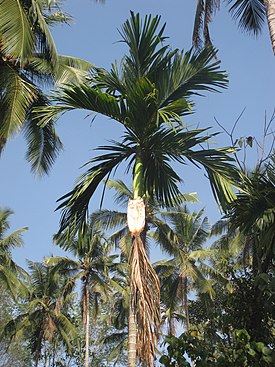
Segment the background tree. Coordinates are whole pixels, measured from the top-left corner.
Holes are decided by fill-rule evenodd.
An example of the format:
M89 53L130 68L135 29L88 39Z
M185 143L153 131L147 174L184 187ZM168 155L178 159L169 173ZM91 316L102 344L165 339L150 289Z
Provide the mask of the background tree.
M49 101L42 90L55 84L84 82L87 72L92 65L82 60L68 56L58 55L55 44L50 31L51 26L69 21L70 17L61 10L59 1L42 0L36 1L22 0L18 1L8 0L0 0L0 102L1 106L0 119L0 154L9 138L20 131L24 133L28 146L26 157L31 164L32 170L40 174L48 172L62 146L53 124L49 124L45 128L38 127L32 107L39 105L47 105Z
M17 292L24 293L24 288L23 283L19 280L26 275L25 271L15 263L12 257L12 249L23 246L22 233L28 229L27 227L17 230L9 234L6 232L10 229L9 217L14 213L8 209L1 209L0 212L0 286L7 290L13 297L13 298L17 298Z
M74 337L75 329L66 312L65 303L70 300L62 291L66 281L65 277L60 277L53 269L41 263L36 263L28 261L30 271L29 288L29 298L23 301L18 311L13 318L8 321L4 327L3 336L9 337L12 340L16 340L18 336L23 334L28 343L28 347L33 357L35 365L37 367L40 360L43 358L45 364L49 357L52 346L57 335L61 337L64 344L67 346L69 353L71 352L71 341Z
M161 247L168 254L168 260L161 260L154 264L156 270L161 282L161 287L163 302L167 316L170 334L175 336L175 320L183 318L185 322L186 329L189 330L190 326L188 300L188 293L193 289L198 289L203 292L214 293L211 285L211 281L207 279L207 273L216 271L202 261L209 257L209 250L204 249L203 246L209 235L209 223L206 217L202 219L203 211L196 213L189 213L187 207L183 206L168 210L167 212L162 213L164 221L158 228L154 234L154 238Z
M47 258L47 263L55 267L53 268L62 274L67 274L70 278L66 285L65 289L70 290L75 286L77 280L81 280L81 292L80 299L82 319L83 326L85 330L85 366L89 367L90 343L90 328L91 318L90 309L92 304L94 309L94 321L97 316L99 308L99 300L107 297L107 293L109 289L108 269L117 255L109 256L109 247L101 232L95 229L92 222L87 227L85 232L75 238L68 239L66 236L55 236L56 242L61 248L73 254L74 258L62 257L53 257Z
M246 238L246 247L252 247L254 273L265 273L274 266L275 242L275 176L274 172L275 166L275 159L273 154L263 169L258 168L250 175L243 175L243 183L241 187L242 191L237 196L230 206L230 211L228 216L231 230L239 230Z

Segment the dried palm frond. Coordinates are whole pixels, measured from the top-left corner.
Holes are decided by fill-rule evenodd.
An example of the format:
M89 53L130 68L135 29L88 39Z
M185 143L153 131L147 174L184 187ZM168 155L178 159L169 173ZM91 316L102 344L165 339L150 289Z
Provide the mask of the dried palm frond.
M159 280L147 256L141 237L138 235L133 238L132 247L130 257L131 281L131 300L133 307L136 311L137 329L137 357L148 367L154 366L155 352L158 339L158 329L161 321L160 308L160 285Z

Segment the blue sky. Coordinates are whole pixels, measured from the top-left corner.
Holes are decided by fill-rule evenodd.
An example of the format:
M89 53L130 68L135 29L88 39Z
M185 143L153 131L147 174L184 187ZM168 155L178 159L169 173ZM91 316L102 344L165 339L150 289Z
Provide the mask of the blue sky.
M84 119L85 113L73 112L62 117L57 126L57 130L65 146L64 152L60 154L49 176L41 178L35 177L30 173L30 167L24 159L26 148L25 142L20 135L15 136L8 144L0 160L1 183L0 198L0 206L14 211L11 221L11 231L26 226L30 228L24 235L25 248L14 251L15 261L24 266L26 258L36 261L40 261L51 253L59 254L60 250L52 244L52 235L57 231L60 213L54 211L57 205L56 200L71 189L78 176L82 173L81 166L93 156L93 149L111 139L119 139L121 130L114 122L98 116L92 125L90 119ZM229 88L221 93L207 94L203 97L196 97L196 113L184 119L188 126L212 127L212 132L221 130L215 121L215 117L225 128L230 130L243 109L245 111L236 128L235 137L248 136L256 136L261 142L265 113L269 118L275 107L274 94L275 76L274 59L266 26L262 35L256 40L240 32L223 4L211 26L211 34L213 42L218 49L222 67L229 75ZM104 5L92 0L70 0L65 2L65 10L75 18L71 25L60 27L53 32L59 53L76 56L108 69L114 60L120 60L125 51L125 46L119 42L120 36L117 30L129 16L131 10L144 14L161 15L161 21L167 23L165 35L169 36L168 42L172 47L188 50L191 46L192 31L196 0L175 0L171 1L157 0L106 0ZM205 207L205 213L210 219L212 223L219 218L219 213L203 171L191 166L178 170L184 181L182 192L197 192L201 202L199 206L190 206L190 210ZM215 139L218 148L230 144L229 138L223 133ZM104 208L114 208L111 191L107 193L104 203ZM258 154L254 148L249 154L248 162L252 167ZM91 202L91 210L98 208L100 200L100 191ZM158 257L158 250L152 248L152 256ZM119 178L123 179L124 171L119 171Z

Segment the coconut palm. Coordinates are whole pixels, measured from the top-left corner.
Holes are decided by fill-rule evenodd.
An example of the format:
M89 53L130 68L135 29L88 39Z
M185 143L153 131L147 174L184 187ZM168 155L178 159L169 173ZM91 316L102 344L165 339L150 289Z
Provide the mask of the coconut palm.
M62 257L53 257L47 258L46 262L54 267L56 271L68 274L69 280L66 287L66 291L71 290L76 284L77 280L81 280L81 300L82 320L85 331L85 366L89 367L90 327L90 320L91 316L90 311L91 304L93 304L96 317L98 310L100 299L106 299L109 288L108 283L108 269L112 264L117 255L109 256L109 247L101 232L95 229L91 222L86 231L77 237L68 239L63 236L55 236L56 243L63 249L73 254L74 258Z
M10 209L1 209L0 212L0 279L1 285L7 289L15 299L17 295L17 291L23 292L24 290L23 284L20 281L26 274L24 270L13 261L11 251L15 248L22 247L23 243L22 234L29 228L25 227L8 234L7 233L10 227L9 218L13 213Z
M228 214L229 226L229 232L239 231L241 235L245 237L245 247L244 252L249 246L252 252L253 268L255 273L260 273L267 272L274 263L275 243L275 179L274 169L275 167L275 157L273 155L263 171L256 169L250 176L244 174L243 178L242 191L238 194L236 199L230 205L230 209Z
M60 10L60 1L41 0L37 1L23 0L18 1L0 0L0 102L1 106L0 119L0 154L9 138L22 130L28 145L27 158L30 162L33 170L40 174L47 173L61 148L62 144L55 130L54 125L50 124L44 128L38 127L32 107L49 103L43 92L43 88L52 86L57 83L83 82L92 64L79 59L58 54L50 30L50 26L68 21L68 16Z
M239 26L242 30L257 36L261 32L266 21L268 25L271 42L274 54L275 54L275 24L274 20L275 12L275 0L226 0L226 2L229 7L229 11L232 15L234 20L238 20ZM196 10L193 34L193 43L195 47L199 47L203 44L211 44L211 40L209 32L209 25L216 12L220 7L220 0L198 0Z
M144 219L144 207L143 196L154 197L164 206L171 204L180 193L179 186L181 178L170 164L174 161L184 164L188 161L204 167L208 175L215 196L223 208L234 196L230 182L236 178L236 170L230 163L230 159L227 154L231 152L230 148L214 149L204 149L200 146L216 134L205 135L205 129L188 130L184 128L181 117L189 113L192 105L191 96L206 91L214 91L227 85L226 75L219 69L219 61L215 60L216 51L211 48L207 48L197 53L172 50L164 44L165 38L163 34L165 26L159 29L160 17L146 16L143 25L139 15L131 14L131 18L124 23L121 30L122 41L129 47L129 55L125 56L120 65L114 64L110 72L104 69L96 70L89 84L62 88L53 95L52 105L40 110L41 125L45 126L50 122L57 119L60 114L77 108L89 110L112 118L124 127L125 131L120 142L112 141L111 145L101 146L97 150L106 151L86 163L91 166L81 177L73 190L61 198L59 209L63 210L61 220L60 232L81 230L85 224L90 200L102 180L108 178L120 164L127 161L127 171L132 170L133 194L133 201L129 201L129 207L140 212L136 218L143 223L140 228L129 228L133 236L133 241L130 259L131 267L131 285L132 301L137 312L139 346L138 355L148 365L152 366L159 320L159 282L146 254L140 235L143 229ZM128 208L128 227L132 220Z
M211 283L207 276L210 272L215 273L214 269L210 268L204 260L209 256L209 250L202 247L209 235L209 223L207 217L202 218L203 210L198 213L190 213L185 205L166 212L162 214L166 221L159 225L153 237L161 246L169 256L169 260L162 260L155 263L155 268L161 281L161 287L166 316L167 316L170 334L175 334L175 319L180 319L183 314L187 331L190 327L188 304L188 294L191 289L199 289L201 292L213 294ZM181 307L181 312L178 311Z
M65 284L66 279L60 276L51 268L41 263L36 263L28 261L30 276L28 285L29 291L29 296L21 306L18 314L12 319L8 321L4 328L4 335L14 339L20 334L24 334L29 342L30 348L35 360L35 366L37 367L40 359L42 358L42 350L47 355L47 345L52 343L57 334L61 338L67 347L70 354L71 352L71 341L75 336L75 329L70 319L66 316L67 312L65 305L68 299L61 291Z

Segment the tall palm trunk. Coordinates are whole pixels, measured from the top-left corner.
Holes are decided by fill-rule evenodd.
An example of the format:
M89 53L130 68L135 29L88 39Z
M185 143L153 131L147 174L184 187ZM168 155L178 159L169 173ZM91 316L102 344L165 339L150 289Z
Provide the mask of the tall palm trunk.
M89 326L90 322L89 303L89 290L88 283L87 280L85 286L84 305L84 310L83 308L84 313L84 317L85 335L85 367L89 367Z
M136 358L133 354L134 344L136 350L136 354L143 363L145 365L149 367L154 366L155 350L156 349L158 328L160 321L160 289L159 280L150 262L146 253L143 241L140 234L144 230L145 224L145 207L143 199L144 189L143 166L141 157L137 154L134 172L133 182L134 200L129 200L127 216L128 218L128 226L133 238L129 262L130 262L130 299L129 322L135 321L136 327L136 331L129 329L128 343L132 354L127 355L132 358L128 362L128 366L134 367ZM137 335L134 340L134 333ZM134 327L132 323L130 327Z
M271 41L274 55L275 53L275 0L265 0L265 4L266 14L269 30Z
M185 320L186 328L188 331L190 327L189 313L188 302L188 292L187 277L183 276L181 280L182 282L182 286L183 300L182 305L185 316Z
M169 336L174 336L176 335L175 320L174 316L172 315L171 314L168 320L168 332Z
M136 345L137 333L136 316L135 309L133 303L133 298L132 293L131 291L130 296L129 314L128 319L128 367L136 367Z

